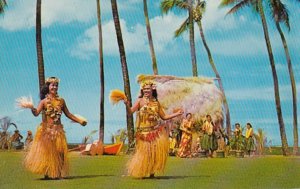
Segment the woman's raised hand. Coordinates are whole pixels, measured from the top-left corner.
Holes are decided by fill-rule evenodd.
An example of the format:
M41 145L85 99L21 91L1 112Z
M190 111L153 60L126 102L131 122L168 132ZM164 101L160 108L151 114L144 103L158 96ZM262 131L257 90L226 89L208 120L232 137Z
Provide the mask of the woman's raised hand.
M181 109L177 112L178 116L183 114L185 112Z
M82 126L86 126L87 125L87 121L82 121L81 124Z
M123 99L123 101L125 105L129 105L129 101L128 101L127 97Z

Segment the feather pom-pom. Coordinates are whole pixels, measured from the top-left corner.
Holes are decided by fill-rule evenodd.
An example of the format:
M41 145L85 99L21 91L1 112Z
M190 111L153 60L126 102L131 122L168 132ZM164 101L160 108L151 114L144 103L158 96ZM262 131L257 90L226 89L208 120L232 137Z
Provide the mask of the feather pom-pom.
M16 107L23 108L33 108L33 101L31 96L28 97L24 96L23 96L19 98L18 97L15 101L16 103Z
M116 104L121 100L125 100L126 98L125 93L122 91L118 89L115 89L111 91L110 94L110 101L112 104Z

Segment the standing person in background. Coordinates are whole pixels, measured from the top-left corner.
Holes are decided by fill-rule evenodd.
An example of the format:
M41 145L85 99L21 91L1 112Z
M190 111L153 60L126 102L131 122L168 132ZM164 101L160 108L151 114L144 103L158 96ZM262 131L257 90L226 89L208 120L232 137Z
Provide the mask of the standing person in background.
M255 151L255 145L253 137L253 129L251 124L249 123L247 123L246 126L246 132L245 136L246 140L246 150L249 156L251 155L251 153Z
M240 123L235 123L234 135L236 138L242 134L242 130L240 126Z
M19 100L19 106L25 108L29 108L34 116L38 116L42 111L45 113L45 117L42 122L37 129L37 131L33 141L29 148L28 154L26 152L24 163L25 167L34 173L39 174L43 174L45 179L62 179L68 175L68 162L67 153L68 151L66 138L61 119L62 112L70 119L75 122L80 123L83 127L88 123L84 118L80 118L70 113L68 109L65 101L63 98L59 97L57 92L58 90L59 79L55 77L51 77L46 80L45 86L41 89L40 98L41 100L37 108L34 108L33 103L29 103L25 101Z
M213 155L214 148L213 145L214 144L213 139L213 135L212 137L213 132L214 124L210 115L206 115L206 119L202 127L203 133L204 131L204 136L203 136L201 145L201 149L206 151L207 152L209 157L212 157Z
M187 118L183 119L180 129L181 128L183 134L182 135L180 144L178 154L177 152L177 156L183 158L187 157L191 157L191 153L192 139L192 132L191 130L193 126L194 121L192 119L192 114L187 112L186 117Z
M128 174L131 176L139 178L148 177L153 178L155 173L163 172L165 167L168 155L169 147L169 134L162 121L163 120L168 120L183 114L182 109L170 115L166 115L157 98L157 93L155 84L151 81L146 81L141 84L141 94L132 107L129 106L129 102L125 98L124 101L126 107L129 112L133 113L137 111L136 126L136 151L127 164Z
M32 131L30 130L27 131L27 136L25 140L25 149L26 151L29 147L29 146L33 140L33 138Z

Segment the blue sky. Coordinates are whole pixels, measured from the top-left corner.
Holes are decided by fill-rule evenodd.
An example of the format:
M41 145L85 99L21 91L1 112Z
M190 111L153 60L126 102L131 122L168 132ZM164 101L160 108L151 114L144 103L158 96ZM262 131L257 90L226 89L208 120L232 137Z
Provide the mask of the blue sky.
M252 10L246 6L239 14L225 16L227 8L218 9L219 1L209 0L203 20L204 31L218 70L222 78L230 109L232 123L239 122L244 125L248 122L252 122L254 129L263 128L268 138L272 140L273 144L280 144L280 138L274 99L273 81L261 24L259 17L253 14ZM96 7L96 1L89 0L84 3L80 0L53 0L43 2L42 6L43 46L46 77L56 76L61 79L59 93L66 101L70 111L82 115L90 121L86 127L75 124L63 117L63 121L69 142L80 142L91 130L98 129L99 121L99 94L100 90L98 45ZM29 129L35 130L41 119L33 117L30 111L15 109L15 99L21 96L32 96L36 105L38 101L38 82L35 37L35 0L8 0L5 14L0 16L0 34L1 38L0 49L0 116L11 116L23 134ZM192 75L190 59L190 52L187 33L178 38L174 38L173 33L187 16L186 12L172 11L166 15L161 14L158 1L149 1L149 13L158 64L159 74L163 75L188 76ZM118 4L125 47L130 76L132 96L136 98L139 87L135 80L138 74L152 74L151 61L145 27L142 0L119 0ZM110 1L101 1L102 20L103 26L105 73L105 116L105 141L109 143L111 134L115 132L120 128L125 128L125 110L122 103L113 107L109 102L108 97L110 90L117 88L123 89L123 85L120 61L112 15ZM268 20L270 35L278 74L284 119L286 127L289 145L292 145L292 98L288 72L280 38L272 21ZM300 17L300 4L284 1L287 5L290 12L291 32L284 29L292 60L298 90L297 94L299 107L300 60L299 56L300 48L300 26L296 22ZM214 77L203 46L201 42L198 29L195 24L197 62L199 72L199 76Z

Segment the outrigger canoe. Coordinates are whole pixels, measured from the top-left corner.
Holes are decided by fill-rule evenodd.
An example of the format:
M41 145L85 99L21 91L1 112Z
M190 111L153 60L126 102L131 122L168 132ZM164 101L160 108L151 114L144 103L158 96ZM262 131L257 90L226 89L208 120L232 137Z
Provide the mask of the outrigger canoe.
M110 145L105 145L104 148L103 154L110 155L118 155L122 148L123 144L123 142L119 143L117 143Z
M120 152L123 146L123 142L113 144L109 145L104 145L103 147L102 143L98 143L98 141L93 141L95 142L91 144L87 144L79 145L78 147L68 150L71 151L75 151L79 150L81 154L86 155L103 155L101 154L108 155L118 155Z

